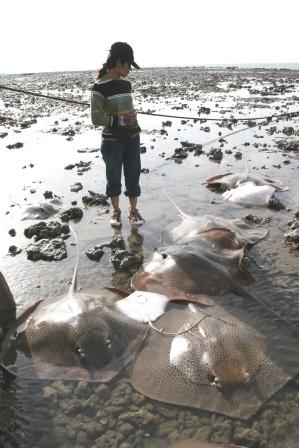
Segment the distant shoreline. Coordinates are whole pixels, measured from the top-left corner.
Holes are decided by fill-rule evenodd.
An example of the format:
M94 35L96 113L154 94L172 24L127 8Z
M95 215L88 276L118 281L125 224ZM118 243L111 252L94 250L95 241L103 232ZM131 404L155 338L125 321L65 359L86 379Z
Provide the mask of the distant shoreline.
M232 70L245 69L286 70L299 70L299 63L266 63L228 64L211 64L189 65L157 66L153 66L141 67L145 70L154 69L172 69L179 68L177 69L186 68L209 69L228 69ZM68 73L91 72L96 72L97 68L93 69L72 70L50 71L32 72L10 73L0 73L0 79L9 76L26 76L38 74L55 73Z

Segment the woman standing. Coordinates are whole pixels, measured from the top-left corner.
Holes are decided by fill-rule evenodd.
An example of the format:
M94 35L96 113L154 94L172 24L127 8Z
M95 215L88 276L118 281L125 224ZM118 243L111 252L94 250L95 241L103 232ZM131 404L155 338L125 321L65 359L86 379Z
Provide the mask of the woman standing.
M124 79L129 74L131 67L140 68L134 61L134 55L131 46L124 42L116 42L111 47L107 60L99 71L91 92L91 113L92 121L95 126L103 126L101 151L106 167L106 176L107 182L106 193L111 199L113 210L110 220L111 226L121 227L121 211L119 207L119 198L121 191L121 175L123 166L126 189L125 193L128 197L130 205L128 217L131 224L137 226L143 225L144 221L137 209L137 199L141 194L139 182L141 168L140 155L140 131L133 105L131 83Z

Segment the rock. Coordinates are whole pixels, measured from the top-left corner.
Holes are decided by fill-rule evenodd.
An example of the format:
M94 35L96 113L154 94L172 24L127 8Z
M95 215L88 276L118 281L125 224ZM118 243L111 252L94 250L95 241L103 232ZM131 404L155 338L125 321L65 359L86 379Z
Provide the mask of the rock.
M172 158L184 159L188 157L188 152L183 148L177 148L172 156Z
M78 182L74 184L71 187L71 191L73 192L77 192L83 189L83 187L82 183Z
M96 394L101 400L106 401L107 399L110 395L110 391L109 387L104 384L100 384L97 389L96 392Z
M10 229L8 232L10 236L15 237L16 235L16 230L14 229Z
M149 169L147 168L142 168L141 170L141 174L142 173L146 174L149 173Z
M287 141L283 140L277 142L277 146L278 148L283 150L284 151L299 151L299 140L295 141Z
M137 269L141 266L143 262L143 258L140 256L130 251L124 250L115 250L111 256L110 261L113 265L116 270L126 270Z
M83 196L82 198L82 202L83 202L85 206L97 206L99 205L104 206L108 206L109 204L107 195L96 193L90 190L88 190L89 196Z
M4 138L9 134L6 132L2 132L4 133L0 133L0 138Z
M299 226L293 230L291 230L288 232L284 234L284 241L288 244L292 245L295 249L299 249Z
M172 122L168 120L164 122L162 122L162 126L169 127L170 127L172 126Z
M293 127L286 127L282 129L282 133L289 136L293 135L295 132Z
M254 215L249 214L245 216L245 219L249 222L255 224L259 224L268 223L272 220L271 219L270 217L265 218L261 218Z
M10 245L8 251L9 251L9 255L14 256L20 254L22 251L22 249L17 247L18 246L12 245Z
M83 214L83 210L77 207L73 207L60 213L60 219L65 222L67 222L70 220L79 220L82 218Z
M24 143L18 142L17 143L5 146L9 149L16 149L20 148L24 146Z
M144 146L140 146L140 152L141 154L146 153L146 147Z
M24 230L24 234L26 238L31 238L35 235L35 241L38 241L42 239L51 239L56 238L64 234L70 234L70 227L66 224L61 225L58 221L51 221L47 223L42 221L29 227Z
M47 190L47 191L44 192L43 195L45 198L46 199L51 199L53 198L53 194L52 192Z
M101 246L97 245L92 249L87 249L85 253L88 258L94 261L100 261L105 252L102 250Z
M53 402L56 402L57 400L57 392L55 388L48 386L42 388L42 394L44 398Z
M78 398L82 398L86 399L90 397L91 393L91 390L89 385L88 382L84 381L79 381L75 390L75 394Z
M281 210L285 209L285 207L276 197L272 197L269 201L268 206L268 208L277 210Z
M95 445L94 443L93 448L119 448L120 444L124 439L124 435L117 431L108 430L107 432L95 440Z
M235 153L234 156L235 158L239 160L242 159L242 153L239 151Z
M66 246L64 240L60 238L56 238L51 240L43 239L38 242L32 244L28 246L26 250L28 259L34 261L40 260L51 261L58 261L63 259L67 257Z
M66 170L70 170L74 168L76 166L74 164L70 164L65 167L63 168Z
M217 161L221 161L223 157L223 152L218 148L211 148L208 155L209 159Z

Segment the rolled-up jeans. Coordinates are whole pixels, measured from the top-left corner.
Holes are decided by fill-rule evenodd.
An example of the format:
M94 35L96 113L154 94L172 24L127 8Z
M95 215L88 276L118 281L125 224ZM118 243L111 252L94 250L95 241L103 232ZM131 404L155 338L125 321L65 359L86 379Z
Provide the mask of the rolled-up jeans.
M126 190L125 194L130 197L139 197L141 193L139 182L141 169L140 150L140 135L138 134L125 142L117 142L106 140L102 140L101 150L102 156L106 166L106 177L107 181L106 188L106 195L109 197L119 196L121 192L122 183L121 185L122 168L123 166Z

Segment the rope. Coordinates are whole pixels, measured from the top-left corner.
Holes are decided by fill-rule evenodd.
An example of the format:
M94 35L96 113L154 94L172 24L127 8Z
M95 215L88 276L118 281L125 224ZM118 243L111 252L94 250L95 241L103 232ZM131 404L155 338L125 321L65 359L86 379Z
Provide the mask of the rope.
M170 115L141 111L136 111L140 114L168 118L184 119L191 120L200 120L221 122L225 122L234 121L234 122L241 121L247 121L266 120L264 119L270 120L273 118L277 118L285 116L295 116L299 114L299 111L284 113L276 115L257 117L235 118L202 118L198 116L196 117L190 117L174 115ZM56 100L59 101L90 107L90 103L81 101L73 100L65 98L32 92L25 90L8 87L0 84L0 89L3 89L11 91L25 94L38 97Z

